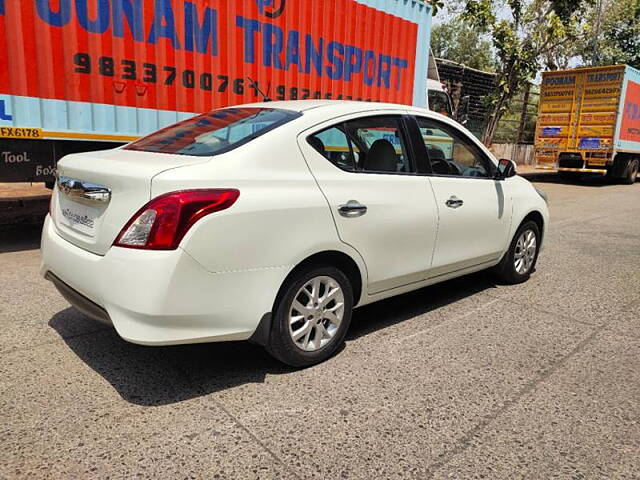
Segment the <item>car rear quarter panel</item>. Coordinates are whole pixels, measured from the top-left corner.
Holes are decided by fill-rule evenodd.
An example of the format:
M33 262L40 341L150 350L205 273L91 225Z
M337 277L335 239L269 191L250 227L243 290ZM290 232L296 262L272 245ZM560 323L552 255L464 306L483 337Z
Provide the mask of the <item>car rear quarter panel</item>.
M330 250L341 251L355 260L364 276L364 264L355 251L340 241L327 203L302 157L295 140L296 134L283 128L228 153L214 157L208 163L164 172L153 179L152 197L174 190L196 188L238 188L241 194L235 204L226 210L208 215L193 226L181 243L181 247L211 273L221 273L268 269L280 269L282 281L294 267L306 258L316 253Z

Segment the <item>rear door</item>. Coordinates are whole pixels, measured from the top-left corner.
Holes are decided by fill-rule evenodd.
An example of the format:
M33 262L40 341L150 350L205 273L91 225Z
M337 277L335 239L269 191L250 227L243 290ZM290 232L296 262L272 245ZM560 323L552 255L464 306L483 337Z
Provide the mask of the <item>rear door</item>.
M538 116L536 127L535 150L536 166L540 168L553 169L557 168L558 157L561 152L565 152L569 148L570 140L574 133L574 126L582 94L582 86L581 77L576 70L571 71L551 72L544 72L542 82Z
M431 263L437 228L437 210L427 177L415 175L402 113L361 116L350 116L340 121L334 120L300 134L298 140L311 171L328 201L341 240L356 249L365 261L368 278L368 293L375 293L422 280L427 276Z
M496 166L471 137L452 125L439 120L418 116L415 120L433 170L430 180L439 215L438 234L430 277L441 275L496 261L506 247L511 223L512 207L507 182L493 180Z

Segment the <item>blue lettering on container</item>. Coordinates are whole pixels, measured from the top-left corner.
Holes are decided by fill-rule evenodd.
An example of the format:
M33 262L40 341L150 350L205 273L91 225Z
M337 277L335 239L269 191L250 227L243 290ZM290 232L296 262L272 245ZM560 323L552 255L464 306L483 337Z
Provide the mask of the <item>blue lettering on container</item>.
M71 18L71 7L70 0L60 0L57 12L51 9L50 0L36 0L36 7L38 15L46 22L53 26L62 27L68 24Z
M173 7L178 3L171 0L153 0L153 10L149 24L144 21L144 7L146 0L71 0L34 0L39 17L51 26L63 27L69 24L75 7L78 25L86 31L96 34L111 34L118 38L128 37L137 42L157 44L159 39L166 38L173 48L201 54L218 55L220 30L218 11L194 0L183 0L183 17L177 16L183 24L177 31ZM409 61L383 53L308 34L238 15L235 22L236 26L242 33L244 63L254 64L259 61L263 66L287 71L294 65L299 73L327 76L332 80L341 80L345 82L360 81L365 85L400 90ZM262 10L276 3L270 0L260 0ZM5 0L0 0L0 14L5 14ZM559 79L553 78L547 82L568 82L566 78Z
M205 8L202 24L198 22L197 8L192 2L185 2L184 6L185 22L185 50L190 51L194 51L194 35L195 37L195 47L198 53L207 53L209 49L209 45L211 45L211 55L217 55L218 36L217 33L217 11L209 8Z
M391 56L381 54L377 57L379 58L378 62L379 66L377 80L377 86L384 84L385 88L390 88L391 64ZM386 68L382 66L386 63Z
M13 120L13 116L6 112L5 102L4 100L0 100L0 120L11 121Z
M393 59L393 65L397 67L396 87L395 85L396 90L400 90L401 83L402 69L407 68L408 66L408 60L395 57Z
M333 41L328 44L327 51L327 59L333 65L328 65L326 68L326 73L332 80L336 80L341 78L343 74L343 61L342 57L344 54L344 47L340 42Z
M255 33L261 30L259 21L251 19L246 19L241 16L236 16L236 26L244 30L244 61L247 63L255 63Z
M155 0L153 24L149 33L148 43L155 44L158 38L164 37L171 41L173 48L180 48L180 44L176 33L174 17L173 11L170 0Z
M110 21L110 17L109 0L98 0L97 17L96 19L89 19L87 0L76 0L76 8L78 21L82 27L88 32L102 34L108 29Z
M263 15L265 12L265 7L274 5L273 4L273 0L256 0L258 5L259 13Z
M346 46L345 50L344 73L344 81L351 81L351 77L353 73L360 73L362 69L362 49L352 46Z
M299 47L299 32L295 30L291 30L288 34L287 39L287 43L285 65L285 70L288 70L291 65L296 65L299 71L302 69L300 62Z
M364 77L363 79L366 86L372 86L374 82L376 73L376 63L375 59L376 55L372 50L367 50L364 55Z
M126 20L134 39L139 42L144 42L144 37L142 7L142 0L113 0L112 6L113 20L113 28L114 36L122 38L124 35L124 24Z
M263 26L263 64L266 68L272 66L278 69L283 69L283 67L280 56L283 48L283 32L281 28L271 24L265 23Z
M311 34L307 34L305 37L305 64L304 73L310 73L312 64L318 76L322 76L322 62L324 50L324 40L322 37L318 39L317 50L315 47Z
M395 134L391 133L392 134L385 134L383 135L383 139L384 139L395 145L399 145L400 143L399 136L398 138Z
M631 120L637 120L640 116L640 110L639 105L635 103L630 101L626 101L628 102L625 102L625 106L623 114L624 116L625 117Z

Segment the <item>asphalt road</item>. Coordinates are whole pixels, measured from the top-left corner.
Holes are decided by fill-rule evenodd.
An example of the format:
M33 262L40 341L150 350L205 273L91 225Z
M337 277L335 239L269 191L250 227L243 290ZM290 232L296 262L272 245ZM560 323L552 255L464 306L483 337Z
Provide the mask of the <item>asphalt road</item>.
M70 308L49 283L38 277L38 229L24 227L0 233L0 478L160 477L171 478L362 478L640 478L640 186L611 185L595 179L583 185L538 184L550 194L552 222L547 244L531 281L519 286L499 286L483 273L425 289L357 310L345 350L322 365L297 372L280 366L259 347L243 343L152 348L126 344L112 330L87 319Z

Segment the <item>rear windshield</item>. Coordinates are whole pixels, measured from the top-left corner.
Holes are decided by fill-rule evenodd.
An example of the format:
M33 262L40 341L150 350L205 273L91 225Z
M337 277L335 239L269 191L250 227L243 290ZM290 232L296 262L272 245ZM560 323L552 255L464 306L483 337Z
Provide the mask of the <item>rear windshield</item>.
M188 119L158 131L127 145L124 149L152 152L198 156L210 156L226 152L300 116L299 112L278 109L264 108L227 108L214 111Z

